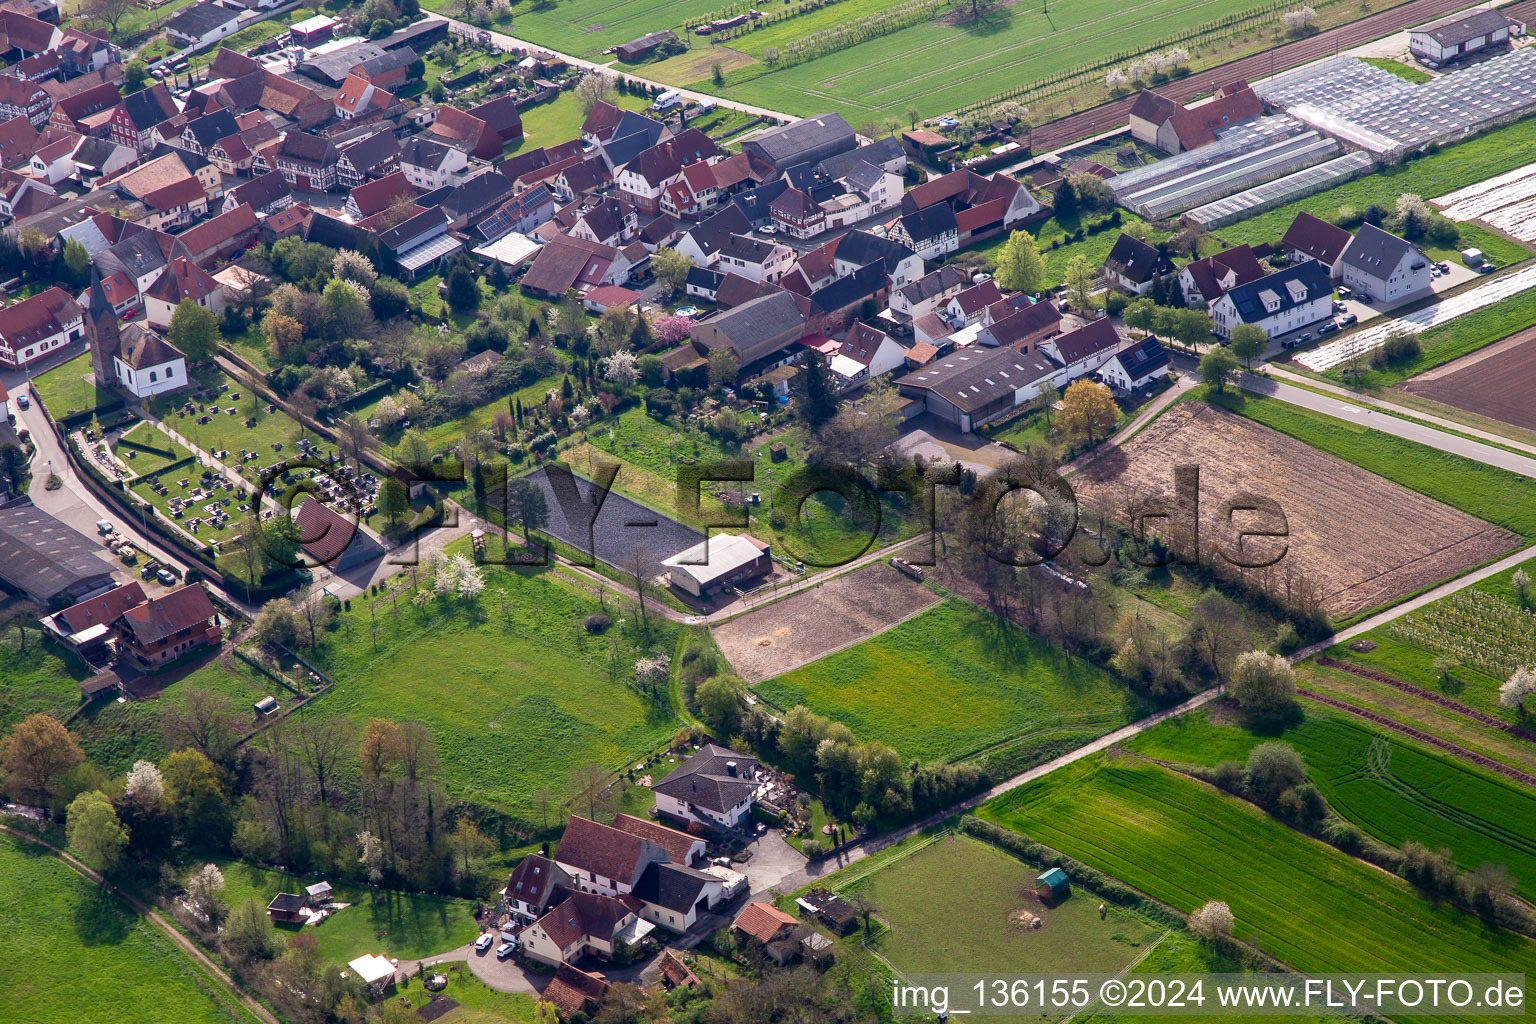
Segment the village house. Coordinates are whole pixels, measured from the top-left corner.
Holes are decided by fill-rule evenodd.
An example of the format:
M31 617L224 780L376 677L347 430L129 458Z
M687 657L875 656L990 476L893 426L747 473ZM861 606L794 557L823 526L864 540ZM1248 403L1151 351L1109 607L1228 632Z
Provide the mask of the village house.
M1064 368L1041 350L1022 352L1009 348L987 348L971 345L933 361L896 380L899 395L918 400L909 410L909 415L927 412L967 434L1006 416L1050 386L1060 386L1067 379Z
M948 204L938 203L924 209L902 214L891 227L888 236L908 246L925 260L938 260L959 248L959 226L953 209Z
M229 212L242 205L248 205L259 214L265 215L275 213L292 205L294 201L292 187L279 171L270 171L244 181L225 192L220 212Z
M39 84L22 78L0 74L0 117L7 120L18 117L24 118L34 127L40 127L48 122L53 106L53 101L46 89Z
M709 742L653 787L656 809L663 818L686 823L697 822L710 826L732 828L740 825L750 814L760 787L756 780L759 765L756 759Z
M675 137L662 140L616 168L614 180L621 196L644 213L653 215L661 212L661 196L666 187L681 178L684 167L691 164L721 159L724 155L712 140L696 129L688 129Z
M279 143L263 151L272 169L278 170L289 184L301 189L312 191L327 191L337 185L337 165L340 153L329 139L299 131L289 131Z
M530 854L522 859L511 873L507 885L501 890L511 914L525 923L530 923L545 914L557 886L573 889L579 888L574 877L549 858L536 854Z
M399 167L413 186L423 191L430 191L446 186L459 184L463 181L469 162L467 155L461 150L437 141L418 137L407 139L401 148L399 158Z
M755 282L774 282L783 276L793 264L795 251L787 246L771 242L766 242L747 235L731 234L722 245L718 253L716 269L726 273L733 273Z
M423 134L427 137L460 150L468 156L483 160L489 160L501 155L503 148L502 138L488 123L480 118L452 106L443 106L438 109L436 118Z
M1175 272L1176 268L1171 260L1155 246L1122 232L1106 258L1103 267L1106 278L1111 285L1138 296L1146 294L1159 279Z
M394 133L386 128L340 145L337 167L338 182L343 188L353 188L369 180L381 178L390 175L399 169L402 145Z
M1433 277L1430 270L1431 261L1417 246L1370 223L1364 223L1357 231L1338 262L1343 283L1354 291L1363 300L1391 305L1430 294Z
M1484 50L1506 47L1512 36L1524 35L1525 25L1499 11L1488 9L1467 11L1409 30L1409 53L1435 65L1443 65Z
M22 367L58 348L76 341L84 336L84 315L80 306L61 288L54 286L42 292L0 309L0 364L13 369Z
M1230 289L1263 277L1265 273L1251 246L1244 244L1189 263L1179 271L1178 283L1185 302L1190 308L1207 308Z
M168 329L175 310L181 301L191 301L217 314L222 314L225 305L223 289L211 276L186 257L178 257L143 291L146 319L151 326Z
M908 321L932 312L941 307L970 284L969 278L958 268L952 265L945 265L917 280L892 290L890 297L890 310L901 318Z
M1314 260L1308 260L1228 291L1210 307L1216 333L1226 338L1237 325L1245 323L1259 326L1271 339L1329 318L1332 312L1332 285L1322 265Z
M1103 382L1123 391L1133 391L1146 387L1169 374L1170 362L1168 354L1157 338L1150 336L1117 352L1099 368L1098 373Z
M1133 104L1130 114L1130 127L1133 138L1171 154L1192 150L1215 141L1219 131L1258 117L1263 113L1263 102L1246 82L1234 82L1217 88L1212 98L1206 102L1187 107L1153 90L1144 90Z
M639 917L644 904L632 896L617 897L557 887L550 909L521 932L519 938L524 953L531 958L552 966L575 963L588 955L603 959L612 959L623 947L637 945L655 926Z
M590 1014L595 1012L606 996L609 988L607 981L599 975L581 971L567 963L561 962L557 968L554 976L540 995L540 1001L549 1003L556 1008L562 1020L570 1020L578 1013Z
M198 266L205 269L211 268L220 260L230 258L257 243L260 226L255 210L247 203L243 203L182 232L176 239L189 259Z
M239 26L240 12L207 0L202 1L184 8L163 25L165 33L175 42L183 46L204 47L235 32Z
M142 671L153 671L196 649L221 642L222 633L216 611L201 585L191 583L128 610L115 623L120 663Z
M780 173L793 166L804 163L815 164L838 154L854 150L857 146L857 139L853 130L839 114L828 113L809 117L759 133L742 144L742 151L755 161Z
M567 231L570 236L618 248L633 239L638 232L639 225L637 211L631 204L610 197L600 199L585 206L578 214L574 222Z
M1317 261L1332 279L1337 280L1343 271L1338 262L1354 237L1347 230L1303 211L1297 214L1281 240L1281 252L1286 261L1294 263L1309 259Z
M1107 316L1090 322L1083 326L1040 342L1037 347L1062 366L1067 380L1074 380L1096 371L1126 344Z

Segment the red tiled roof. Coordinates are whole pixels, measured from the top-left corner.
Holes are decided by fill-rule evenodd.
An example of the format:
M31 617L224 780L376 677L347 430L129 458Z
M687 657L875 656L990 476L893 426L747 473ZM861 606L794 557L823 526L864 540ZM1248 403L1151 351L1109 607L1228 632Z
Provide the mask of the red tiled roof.
M690 851L699 840L687 833L627 814L620 813L614 816L612 827L647 840L667 851L672 863L688 866Z
M354 538L359 528L355 522L350 521L311 496L306 496L293 518L299 529L299 543L304 552L321 564L330 564L343 554Z
M96 625L109 624L115 621L130 608L145 602L146 597L139 583L132 581L89 600L71 606L57 613L56 620L69 633L76 633ZM0 400L4 392L0 391Z
M765 943L772 941L779 936L784 929L798 925L799 921L791 915L767 903L753 902L748 904L733 923L733 927Z
M563 962L557 969L554 977L540 996L540 1000L553 1004L564 1019L587 1008L589 1002L601 1002L607 991L607 982L598 975L583 972Z
M61 287L55 286L41 293L0 309L0 341L15 350L36 342L62 331L64 324L80 320L83 314L78 304Z
M349 197L356 203L361 217L365 218L386 210L398 196L405 194L414 195L415 193L403 171L397 170L378 179L366 182L350 190Z
M201 585L190 584L130 609L121 618L137 642L142 645L157 642L182 630L206 622L215 616L216 611Z

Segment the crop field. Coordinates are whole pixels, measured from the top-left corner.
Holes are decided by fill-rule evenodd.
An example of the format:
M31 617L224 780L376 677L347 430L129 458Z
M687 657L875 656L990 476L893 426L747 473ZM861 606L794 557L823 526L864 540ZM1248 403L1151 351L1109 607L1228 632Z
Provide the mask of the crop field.
M1536 482L1524 476L1279 401L1251 395L1238 408L1242 415L1399 485L1528 538L1536 538ZM1480 550L1497 553L1491 543ZM1433 520L1415 521L1420 529Z
M114 453L135 475L144 476L157 472L169 465L191 457L190 453L172 440L152 423L141 422L123 434L113 449Z
M905 576L886 562L877 562L813 588L739 616L713 629L713 638L738 675L751 684L810 663L830 653L866 639L941 601L937 593Z
M72 414L90 411L114 400L113 394L96 388L90 356L87 352L34 378L31 389L43 400L49 414L57 421Z
M939 17L794 66L748 78L757 67L727 75L726 96L802 115L831 111L841 113L853 124L890 118L905 120L909 107L929 117L1117 51L1147 47L1187 31L1190 27L1253 6L1234 0L1138 0L1118 5L1101 0L1088 0L1043 11L1024 4L997 6L976 24L948 11ZM755 32L731 43L738 49L753 50Z
M1400 194L1409 193L1427 197L1442 196L1536 162L1536 117L1529 117L1468 140L1442 148L1439 152L1387 168L1218 230L1218 234L1229 244L1277 242L1298 213L1304 210L1328 220L1345 208L1361 211L1374 202L1390 210ZM1503 265L1531 256L1529 251L1492 233L1471 227L1465 243L1483 248L1488 257Z
M341 965L370 951L401 959L417 959L449 951L471 941L479 930L474 918L474 902L467 900L340 884L335 887L334 900L352 904L316 925L275 925L278 936L301 934L314 938L317 954ZM221 897L232 909L253 898L265 906L277 892L303 893L303 886L314 884L318 877L265 869L242 861L219 861L227 883Z
M659 30L679 27L685 18L704 16L725 6L718 0L668 0L663 4L642 0L568 0L557 5L533 0L517 0L511 7L512 27L498 25L492 27L567 53L591 57L600 54L602 50ZM421 6L454 18L462 16L462 3L457 0L429 0Z
M1491 930L1471 915L1423 899L1408 883L1288 828L1252 806L1148 761L1092 759L985 804L980 816L1029 835L1188 913L1211 898L1227 901L1236 917L1236 937L1261 945L1265 952L1304 972L1530 971L1536 963L1536 941Z
M1135 496L1172 492L1172 466L1191 464L1200 467L1200 523L1202 543L1230 543L1231 524L1222 521L1221 504L1243 493L1255 493L1277 502L1289 523L1284 555L1259 581L1276 590L1297 581L1312 588L1328 613L1340 618L1387 603L1495 557L1514 546L1518 538L1469 514L1369 472L1377 465L1351 465L1357 454L1349 447L1329 454L1260 424L1207 404L1187 402L1174 406L1130 440L1073 478L1081 500L1108 513L1118 513ZM1278 549L1260 546L1250 553L1273 556ZM1248 399L1245 415L1260 404ZM1471 476L1456 478L1469 487ZM1403 473L1422 469L1403 465Z
M1470 765L1380 733L1369 724L1308 703L1305 718L1277 734L1260 734L1203 713L1170 720L1137 738L1131 745L1136 752L1173 762L1210 765L1229 759L1244 761L1254 745L1275 737L1290 743L1304 756L1309 779L1320 788L1332 807L1342 816L1393 848L1408 840L1451 849L1462 869L1471 870L1485 863L1504 863L1518 880L1517 891L1528 901L1536 891L1536 793L1475 769Z
M1031 892L1038 870L989 845L967 836L951 835L891 862L856 883L856 887L877 906L876 915L890 927L875 940L875 949L902 972L985 972L1050 973L1070 970L1113 973L1125 967L1141 949L1158 938L1162 930L1113 908L1101 919L1096 898L1079 892L1049 907ZM1039 928L1030 927L1030 916L1042 920Z
M1531 402L1527 383L1536 371L1536 328L1531 328L1405 381L1400 386L1403 391L1526 429L1536 430L1536 403Z
M355 598L314 656L338 684L310 710L349 715L360 725L371 717L415 718L433 729L448 789L458 798L486 800L526 811L540 788L563 794L571 769L593 762L612 769L650 750L673 733L678 723L670 707L644 700L630 685L638 652L633 641L633 623L600 636L586 633L583 619L600 609L597 601L554 570L484 568L485 590L472 607L457 598L436 598L417 609L410 592ZM652 623L660 651L671 652L675 638L672 629ZM430 696L421 689L424 678L434 680Z
M860 739L880 740L909 758L960 760L1002 743L1047 732L1071 730L1087 739L1141 718L1150 709L1105 671L1067 655L1001 619L952 599L867 641L756 686L757 694L783 709L802 703L817 713L847 724Z
M4 1018L27 1024L76 1024L83 1020L109 1020L122 1024L161 1024L172 1006L177 1024L247 1024L252 1018L220 993L169 940L122 903L35 846L0 835L0 919L5 920L5 939L0 944L0 970L5 973Z
M1529 164L1433 199L1433 203L1447 216L1458 221L1478 219L1524 242L1536 241L1536 164Z

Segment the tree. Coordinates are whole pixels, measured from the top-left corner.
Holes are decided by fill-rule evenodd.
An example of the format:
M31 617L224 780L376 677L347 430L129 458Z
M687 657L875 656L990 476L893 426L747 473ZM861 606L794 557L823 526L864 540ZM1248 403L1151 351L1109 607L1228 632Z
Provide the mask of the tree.
M19 444L8 442L0 446L0 471L11 483L12 489L19 492L24 489L20 486L27 476L30 468L30 461L26 453Z
M1157 324L1158 308L1151 298L1143 296L1130 303L1123 312L1123 318L1127 326L1144 333L1152 331Z
M1077 196L1080 208L1094 211L1110 209L1114 204L1114 194L1103 178L1091 172L1082 172L1070 176L1069 180L1073 189Z
M225 763L234 748L241 727L232 713L227 697L204 688L194 688L185 692L179 707L169 703L162 711L161 729L166 749L193 748L215 763Z
M1271 740L1258 745L1250 752L1245 769L1248 787L1253 796L1262 803L1271 804L1277 801L1281 794L1305 780L1305 766L1300 754L1289 744L1283 741Z
M661 563L651 552L649 548L642 544L634 544L622 558L620 567L633 583L635 593L639 603L639 611L642 629L646 629L648 625L646 596L656 588L655 581L662 571Z
M450 307L454 312L461 314L471 313L478 309L481 299L481 293L477 282L473 274L463 266L457 266L449 274L447 280L447 300Z
M613 777L607 769L597 764L587 764L574 769L570 775L571 789L573 796L573 807L585 806L588 818L595 821L599 811L607 809L617 796L612 785Z
M1202 380L1213 387L1217 393L1222 393L1227 385L1241 369L1236 357L1227 348L1218 346L1213 348L1202 357L1198 365L1198 371Z
M1097 269L1083 254L1076 254L1069 259L1065 272L1065 279L1072 296L1074 305L1080 310L1086 312L1090 307L1092 286L1097 274Z
M283 314L274 309L268 309L262 320L262 328L268 340L268 348L274 359L281 360L289 349L302 343L304 333L302 324L292 317Z
M600 372L603 379L622 387L632 387L638 378L637 361L633 353L625 351L617 351L601 360Z
M1070 178L1064 178L1055 191L1052 204L1055 218L1060 224L1074 217L1078 211L1078 196Z
M76 239L70 238L65 240L62 251L62 257L66 266L77 280L84 280L90 265L90 252Z
M432 448L425 435L419 428L413 427L405 431L395 449L396 458L404 467L420 472L430 465L433 454Z
M1521 604L1527 603L1532 582L1531 576L1523 567L1516 570L1511 579L1511 584L1514 588Z
M1231 936L1235 923L1234 915L1225 901L1208 901L1189 915L1190 930L1198 937L1207 941L1212 941L1221 936Z
M109 27L111 34L116 35L119 22L123 16L135 7L135 0L88 0L80 12L87 17L104 23Z
M1041 288L1044 280L1044 266L1034 236L1027 231L1019 230L1012 233L996 259L995 279L1000 287L1010 291L1036 292Z
M312 592L295 606L299 619L306 627L309 637L309 648L315 648L317 640L317 630L330 621L332 612L331 598L324 594Z
M128 833L122 826L109 798L99 791L93 790L82 794L70 803L68 810L67 835L69 844L85 862L103 873L109 873L118 866L122 850L128 840Z
M829 377L829 372L822 354L817 349L809 349L806 354L801 371L795 379L796 383L797 412L813 430L819 429L837 413L837 395Z
M651 269L656 279L666 290L669 294L676 294L684 288L688 275L694 266L692 260L672 247L664 247L657 250L651 258Z
M723 387L735 384L739 373L739 362L729 348L721 347L711 351L707 360L708 376L710 389L717 392Z
M699 684L695 693L702 717L726 736L733 735L739 728L747 694L746 684L737 676L725 674L712 677Z
M38 713L29 716L16 725L0 747L0 768L4 773L10 792L23 803L44 805L66 773L86 759L77 738L56 719L46 714Z
M1253 715L1274 715L1291 707L1295 701L1296 687L1294 671L1289 661L1282 656L1255 650L1238 655L1234 663L1230 685L1230 693L1243 710Z
M1197 602L1190 617L1184 637L1184 643L1192 655L1219 679L1223 678L1227 665L1239 652L1246 638L1246 624L1240 611L1232 601L1218 593L1209 592Z
M378 508L386 516L392 528L399 523L400 518L410 510L409 496L404 484L391 475L385 478L379 487Z
M264 604L254 623L254 631L263 644L273 647L292 647L296 642L300 625L297 610L293 602L286 598L278 598Z
M185 749L168 754L161 767L172 815L184 837L196 837L200 843L217 846L226 842L230 829L230 809L227 793L218 768L201 752Z
M219 894L225 889L225 880L223 874L216 864L206 863L189 877L185 886L185 892L188 904L199 914L215 925L225 909Z
M1243 323L1233 328L1229 337L1229 349L1233 356L1242 362L1247 369L1251 370L1254 360L1260 357L1270 340L1266 332L1258 325Z
M1536 692L1536 671L1526 666L1515 670L1508 679L1499 689L1499 699L1502 706L1518 709L1521 714L1525 713L1524 701L1531 693Z
M918 121L921 120L921 113L917 108L913 107L907 110L906 115L911 129L915 131Z
M232 912L224 930L222 940L225 951L238 962L248 962L271 957L273 949L273 927L264 905L255 898L247 898Z
M507 513L522 526L525 543L529 540L530 531L543 528L547 522L548 516L547 500L542 489L525 476L510 481L507 490L508 505Z
M1056 427L1069 436L1084 438L1092 445L1109 432L1119 420L1120 412L1109 387L1082 377L1068 386L1061 400L1062 407L1056 418Z
M190 299L183 299L177 306L172 316L169 334L169 341L191 361L201 363L212 360L221 341L217 318L213 312Z
M580 79L575 90L576 96L584 114L590 113L593 107L600 102L609 102L613 95L614 89L612 79L605 75L595 72L589 72Z
M334 277L352 281L362 285L366 288L373 288L378 276L372 263L365 255L353 250L338 250L332 262L331 272Z
M151 761L141 759L135 762L127 774L124 793L136 802L152 806L159 804L164 795L164 785L162 776L157 766Z

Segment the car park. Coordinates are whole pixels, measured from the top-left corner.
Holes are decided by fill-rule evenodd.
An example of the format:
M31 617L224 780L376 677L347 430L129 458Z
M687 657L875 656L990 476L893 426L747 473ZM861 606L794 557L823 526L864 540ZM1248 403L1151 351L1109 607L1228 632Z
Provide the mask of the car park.
M1449 263L1445 261L1440 261L1434 265L1443 273L1449 273L1450 267Z
M505 959L511 955L514 949L514 945L510 942L504 942L496 948L495 953L498 959Z
M483 934L475 941L474 946L477 952L483 953L491 947L495 940L494 936L490 933Z

